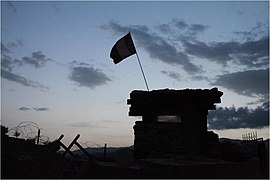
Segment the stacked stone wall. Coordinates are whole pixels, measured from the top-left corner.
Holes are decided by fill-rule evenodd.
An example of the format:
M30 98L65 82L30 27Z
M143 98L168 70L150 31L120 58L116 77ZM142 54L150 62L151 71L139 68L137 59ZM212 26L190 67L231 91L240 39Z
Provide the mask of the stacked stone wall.
M135 158L144 158L151 154L159 153L166 154L180 154L184 152L183 139L183 128L181 124L182 123L170 122L160 122L146 123L141 121L137 121L134 126L135 140L134 139Z

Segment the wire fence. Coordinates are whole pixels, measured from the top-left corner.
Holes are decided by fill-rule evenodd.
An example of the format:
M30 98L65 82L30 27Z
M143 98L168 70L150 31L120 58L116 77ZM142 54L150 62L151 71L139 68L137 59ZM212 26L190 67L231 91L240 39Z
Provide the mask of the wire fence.
M39 134L40 130L42 130L35 122L29 121L23 121L17 126L9 129L8 134L17 138L21 138L27 140L34 140L37 142L38 140L40 144L46 144L50 142L48 136L42 135Z
M245 141L250 141L257 140L258 139L257 132L258 131L254 131L256 132L246 133L242 135L242 140Z

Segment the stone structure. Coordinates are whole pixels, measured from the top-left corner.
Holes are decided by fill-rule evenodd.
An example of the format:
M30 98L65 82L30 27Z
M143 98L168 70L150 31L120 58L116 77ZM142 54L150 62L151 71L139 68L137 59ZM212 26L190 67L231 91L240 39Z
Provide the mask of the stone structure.
M129 109L129 116L142 116L142 121L135 121L134 130L135 137L134 144L135 158L141 158L145 157L150 153L165 153L180 154L184 153L197 154L203 154L208 151L209 139L213 139L218 140L218 136L212 132L207 132L207 120L208 110L215 110L215 103L220 103L223 93L216 88L211 89L194 89L174 90L168 89L148 91L143 91L135 90L130 93L130 99L128 99L127 104L131 105Z

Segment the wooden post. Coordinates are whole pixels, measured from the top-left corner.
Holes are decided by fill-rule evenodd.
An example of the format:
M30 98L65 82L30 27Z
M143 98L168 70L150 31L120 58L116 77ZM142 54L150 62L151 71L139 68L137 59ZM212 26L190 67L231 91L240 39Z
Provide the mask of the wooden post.
M81 151L85 154L86 154L89 160L92 159L88 152L77 142L75 142L75 145L80 148Z
M61 146L60 142L61 140L64 136L63 133L57 140L57 141ZM49 153L53 150L51 149L55 149L53 148L57 145L55 144L49 148L48 153Z
M37 144L36 145L40 144L39 143L40 135L40 129L38 129Z
M67 154L65 153L69 153L74 159L75 157L75 156L63 143L59 141L60 146L62 146L65 150L64 154L63 152L63 157Z
M70 150L71 148L76 142L80 136L79 134L78 134L67 148L69 150L67 152L66 150L63 154L64 157L68 152L69 151L70 153L71 151Z
M107 144L105 143L104 147L104 151L103 158L105 159L106 158L106 154Z

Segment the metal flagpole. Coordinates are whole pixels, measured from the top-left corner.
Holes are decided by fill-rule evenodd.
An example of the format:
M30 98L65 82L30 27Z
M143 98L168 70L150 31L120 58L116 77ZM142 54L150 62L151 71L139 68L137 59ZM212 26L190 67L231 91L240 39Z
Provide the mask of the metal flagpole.
M144 79L148 92L149 90L149 89L146 79L142 66L137 52L136 50L136 54L139 65Z

